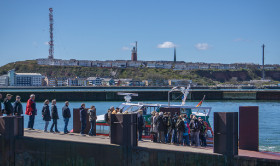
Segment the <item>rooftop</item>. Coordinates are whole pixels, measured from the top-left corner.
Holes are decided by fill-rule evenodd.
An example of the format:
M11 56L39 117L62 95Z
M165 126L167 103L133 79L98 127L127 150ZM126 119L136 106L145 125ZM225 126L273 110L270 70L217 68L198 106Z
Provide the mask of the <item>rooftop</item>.
M23 75L27 76L29 75L32 76L43 76L39 73L16 73L16 75L20 75L25 76Z

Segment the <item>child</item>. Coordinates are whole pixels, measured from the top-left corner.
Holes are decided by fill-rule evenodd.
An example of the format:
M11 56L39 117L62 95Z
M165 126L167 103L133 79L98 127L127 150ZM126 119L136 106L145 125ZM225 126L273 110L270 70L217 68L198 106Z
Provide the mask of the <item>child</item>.
M189 146L190 146L189 137L189 133L190 129L189 128L189 123L188 125L187 120L188 119L184 118L184 122L185 128L183 135L183 144Z

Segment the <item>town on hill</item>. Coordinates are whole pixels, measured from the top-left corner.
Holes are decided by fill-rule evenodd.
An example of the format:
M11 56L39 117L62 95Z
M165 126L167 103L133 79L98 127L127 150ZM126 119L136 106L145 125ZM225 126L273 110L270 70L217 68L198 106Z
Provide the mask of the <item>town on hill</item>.
M77 61L77 65L69 66L71 65L41 65L35 60L29 60L20 62L10 63L1 67L0 68L0 86L185 86L190 83L194 86L224 86L224 87L244 85L248 87L248 85L253 86L267 85L278 86L280 79L280 72L279 68L265 69L266 79L261 81L262 74L260 69L249 65L245 68L233 69L218 69L214 68L206 69L178 70L162 68L141 66L139 67L113 67L91 66L81 66Z

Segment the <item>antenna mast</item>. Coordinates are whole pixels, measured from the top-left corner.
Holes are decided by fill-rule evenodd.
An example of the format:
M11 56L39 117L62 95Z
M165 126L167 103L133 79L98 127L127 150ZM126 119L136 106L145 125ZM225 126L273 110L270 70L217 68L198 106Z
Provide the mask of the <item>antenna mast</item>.
M49 23L50 21L49 30L50 34L49 49L49 54L48 58L51 59L55 58L54 57L54 48L53 33L53 9L51 8L49 8Z
M263 43L262 48L263 49L262 52L263 50L262 54L263 52L262 59L262 79L265 80L265 76L264 63L264 50L265 46Z

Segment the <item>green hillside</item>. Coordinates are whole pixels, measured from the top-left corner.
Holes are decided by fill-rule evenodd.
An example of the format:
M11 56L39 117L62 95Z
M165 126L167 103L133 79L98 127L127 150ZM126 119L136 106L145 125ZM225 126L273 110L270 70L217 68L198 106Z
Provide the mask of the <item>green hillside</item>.
M237 82L248 81L254 79L261 79L261 70L206 70L176 71L169 69L162 69L140 68L129 68L125 69L115 68L108 68L86 67L55 66L50 66L38 65L36 61L27 60L29 61L23 61L12 63L7 64L1 67L0 68L0 75L6 74L9 70L14 69L17 73L29 72L33 72L40 73L43 75L53 77L83 77L98 76L103 77L126 78L132 78L137 80L154 79L152 80L175 79L189 79L199 84L209 85L213 85L219 83L232 83ZM275 81L280 81L280 70L271 70L266 72L266 76Z

